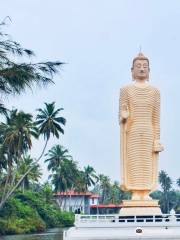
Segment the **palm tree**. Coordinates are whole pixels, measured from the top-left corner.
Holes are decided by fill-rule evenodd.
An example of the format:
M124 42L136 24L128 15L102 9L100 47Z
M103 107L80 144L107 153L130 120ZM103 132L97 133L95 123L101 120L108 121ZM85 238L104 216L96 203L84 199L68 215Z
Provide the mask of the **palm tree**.
M39 159L38 157L35 161L37 164L38 162L44 154L48 141L50 138L51 134L58 138L59 138L59 133L64 133L64 131L61 126L60 124L65 125L66 119L57 115L63 109L61 108L55 110L55 104L54 102L50 104L46 103L45 105L46 105L45 109L38 109L39 114L37 116L37 120L34 124L38 127L39 135L43 134L46 141L43 149L41 155L40 153ZM22 140L17 142L20 144L18 145L16 141L19 140L14 137L14 145L12 145L12 153L16 153L20 155L23 151L26 152L27 149L31 147L31 143L28 138L26 134L25 133L21 139L25 139L26 142L24 143L23 144ZM4 204L11 195L27 175L31 172L34 167L35 166L31 166L21 177L17 183L12 187L2 199L0 205L0 210ZM37 131L33 131L31 132L27 132L35 135L36 135L35 132ZM18 146L22 146L26 147L24 149L20 147L19 149ZM33 123L33 129L36 129ZM7 138L8 142L11 138ZM14 121L11 122L14 123Z
M35 55L32 50L27 49L22 47L19 43L15 41L7 34L2 31L2 27L6 24L5 21L0 23L0 90L1 94L10 95L19 94L27 88L31 89L35 85L41 86L46 85L53 82L53 76L57 73L58 69L63 63L59 61L51 61L35 63L32 63L32 57ZM23 62L25 57L31 57L31 61ZM20 61L21 58L23 61Z
M111 184L110 194L109 199L110 203L116 204L121 203L119 202L123 199L120 198L122 194L121 195L121 190L118 182L116 180L113 184L112 186Z
M1 137L1 143L2 141L0 152L1 159L2 159L4 163L6 162L7 177L5 186L4 187L4 191L3 196L4 198L7 188L7 184L13 185L13 183L15 179L12 175L13 163L18 161L16 160L21 157L21 155L25 153L30 149L31 149L32 144L31 140L32 136L37 137L37 130L34 123L33 124L32 116L31 114L25 113L22 111L18 112L17 109L9 112L9 113L6 117L6 123L1 123L0 127Z
M165 192L170 191L170 190L172 186L172 181L171 179L165 171L161 170L159 174L159 180L161 187L164 193Z
M7 147L8 151L11 156L15 156L20 158L22 154L26 153L32 146L32 136L36 138L38 137L37 130L32 118L32 115L24 112L22 111L18 112L17 109L11 111L9 116L7 116L7 124L4 125L5 132L4 133L4 140L3 145Z
M93 185L94 186L98 179L98 178L94 169L94 168L88 165L87 167L84 167L84 171L83 176L84 174L83 180L84 178L85 187L86 191L89 189L87 188Z
M0 114L5 116L6 117L7 117L9 110L3 105L5 104L0 103Z
M163 196L160 202L161 202L162 210L165 213L169 213L170 209L169 210L170 206L170 200L169 198L170 192L172 189L172 181L171 179L165 171L161 170L159 174L159 182L163 191Z
M76 174L78 170L77 167L77 163L71 159L72 160L67 159L63 159L60 163L59 167L50 175L50 178L52 178L52 183L53 183L55 187L55 191L61 191L66 192L66 191L71 189L74 188L74 184L76 183Z
M180 178L178 178L176 182L177 186L180 187Z
M36 124L38 128L40 136L41 135L43 135L46 142L44 148L40 157L44 154L45 149L47 145L47 143L50 138L51 134L57 138L59 138L60 135L58 134L64 134L64 129L63 131L62 125L65 125L66 121L67 120L63 117L59 116L60 111L61 111L64 109L62 108L55 109L55 102L51 102L53 103L45 103L45 108L43 109L39 108L38 110L37 108L38 113L36 119Z
M110 179L109 177L102 174L101 174L98 176L99 180L99 190L101 197L100 199L101 203L107 203L109 198L111 186Z
M43 86L48 84L53 83L53 76L57 73L59 68L63 63L59 61L50 61L34 63L32 59L24 62L25 57L33 57L34 55L33 51L22 47L19 43L13 40L8 36L10 35L4 33L1 28L6 24L5 21L0 23L0 92L6 96L11 95L15 95L20 94L26 90L27 88L31 89L35 86ZM3 162L2 160L0 164L7 168L9 163L10 168L9 172L11 172L12 165L12 161L13 157L18 158L25 152L30 149L32 144L31 139L29 134L33 135L33 133L25 130L32 127L26 125L26 129L22 128L20 123L22 119L19 117L23 114L19 114L18 119L16 117L16 122L13 121L11 125L3 127L1 123L0 132L5 130L5 137L3 143L0 135L0 144L4 146L1 150L3 156ZM1 209L3 205L9 197L14 191L20 183L32 169L34 167L30 167L28 170L21 178L14 187L7 192L6 196L3 195L0 205ZM0 114L6 115L6 109L3 104L0 104ZM36 161L39 161L44 154L45 148L41 155ZM57 138L59 130L53 132ZM31 121L31 117L29 115L29 121ZM48 138L47 142L50 137L47 133ZM17 131L18 126L20 131ZM6 161L5 160L9 160L8 161L8 165ZM55 127L58 129L58 126Z
M40 156L35 160L37 164L44 154L48 141L50 138L51 134L56 137L59 138L59 133L65 134L64 133L64 131L60 124L65 125L66 121L65 118L62 117L58 115L61 110L63 110L62 108L56 109L55 108L55 104L54 102L49 104L47 103L45 103L45 108L43 109L38 109L38 114L36 118L36 122L34 124L36 125L38 132L39 137L41 134L44 135L45 143L44 147ZM18 186L25 176L32 170L34 166L31 166L22 176L18 183L16 185Z
M67 190L67 175L66 177L63 173L63 171L60 167L57 172L56 170L56 173L55 173L51 175L50 176L51 180L52 178L52 183L54 186L54 191L56 192L60 191L61 192L66 192Z
M52 147L45 156L49 157L44 161L48 163L48 170L56 171L57 168L60 167L61 161L63 161L67 159L67 160L71 160L73 156L69 155L68 150L63 147L64 146L58 145L56 145Z
M30 183L33 183L31 184L38 182L39 179L42 175L41 170L39 164L35 163L35 161L29 156L31 155L26 155L28 156L23 156L18 162L17 168L17 172L16 181L18 181L21 176L31 167L33 167L31 171L26 175L20 184L22 188L23 192L24 190L25 189L29 189L30 187Z
M63 159L60 163L59 167L55 169L52 175L50 175L50 177L52 180L52 184L53 184L55 188L55 192L57 192L58 191L67 193L67 191L74 189L77 183L77 179L78 173L77 163L71 159L72 160L67 159ZM65 198L64 209L66 205L66 199L68 198ZM69 201L71 206L71 194Z
M74 188L75 191L78 192L83 192L87 191L86 188L87 190L86 184L84 180L84 171L82 170L78 170L76 173Z
M37 109L38 112L36 124L39 126L39 133L45 136L43 138L49 140L51 134L56 137L59 138L59 133L64 134L64 131L61 125L65 125L66 121L64 117L62 117L58 116L59 112L65 109L61 108L55 109L55 102L51 102L53 103L45 103L45 108L43 109Z

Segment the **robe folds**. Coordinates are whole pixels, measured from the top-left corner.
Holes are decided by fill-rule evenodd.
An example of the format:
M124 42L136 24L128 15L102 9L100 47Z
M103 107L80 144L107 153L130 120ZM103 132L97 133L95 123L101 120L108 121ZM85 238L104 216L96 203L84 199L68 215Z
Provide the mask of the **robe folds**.
M121 185L122 189L131 191L132 190L148 190L153 191L156 187L158 170L157 166L157 162L158 154L154 150L154 142L160 138L160 94L158 89L150 85L144 87L140 87L133 84L130 84L120 89L120 108L119 113L121 137ZM121 117L121 112L124 107L128 109L129 115L125 122Z

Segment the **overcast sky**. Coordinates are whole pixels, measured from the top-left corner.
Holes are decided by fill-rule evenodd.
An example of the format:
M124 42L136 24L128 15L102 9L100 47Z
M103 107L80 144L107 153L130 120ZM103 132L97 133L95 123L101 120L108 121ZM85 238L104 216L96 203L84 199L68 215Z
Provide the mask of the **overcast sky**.
M5 99L5 104L9 107L13 106L28 112L33 113L35 109L42 107L44 102L56 101L56 107L64 107L63 116L68 120L65 129L65 135L58 140L51 140L48 149L55 143L61 144L68 148L73 157L81 167L88 165L93 166L97 172L108 175L114 180L120 180L120 156L118 114L119 87L132 82L130 71L132 59L138 54L140 44L145 55L149 57L151 70L150 83L158 87L161 92L161 141L165 148L164 152L160 154L159 163L159 168L167 171L174 180L180 176L180 109L179 105L180 99L180 0L171 1L159 0L82 0L53 0L49 1L37 0L3 0L1 4L1 19L9 15L12 21L5 30L16 40L20 42L23 46L34 50L37 56L36 60L59 60L67 63L63 68L60 75L56 76L54 85L44 89L35 89L33 93L29 92L16 98ZM34 145L32 153L34 157L39 155L43 142ZM41 163L44 172L43 179L47 178L46 166Z

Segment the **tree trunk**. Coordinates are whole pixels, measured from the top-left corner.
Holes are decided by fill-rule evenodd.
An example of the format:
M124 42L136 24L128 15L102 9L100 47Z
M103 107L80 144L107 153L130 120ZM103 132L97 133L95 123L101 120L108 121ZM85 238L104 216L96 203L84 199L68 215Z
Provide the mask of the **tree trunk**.
M12 186L13 187L9 190L1 201L0 206L0 211L7 200L8 200L11 195L17 188L22 181L29 173L35 166L30 167L28 170L27 170L25 174L24 173L14 187ZM41 159L44 154L46 147L47 147L48 139L46 141L43 149L42 152L39 157L35 162L38 163L40 159Z

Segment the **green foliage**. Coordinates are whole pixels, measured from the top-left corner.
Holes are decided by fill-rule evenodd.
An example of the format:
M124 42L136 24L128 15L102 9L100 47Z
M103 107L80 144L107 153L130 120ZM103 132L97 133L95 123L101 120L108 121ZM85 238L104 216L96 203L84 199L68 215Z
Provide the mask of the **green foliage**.
M32 137L39 137L39 135L43 134L46 140L46 142L40 157L36 159L36 164L44 154L50 135L52 135L59 138L60 133L64 133L64 129L60 126L65 124L66 120L58 115L58 114L63 108L55 109L55 103L50 104L46 103L46 109L43 110L39 109L39 114L37 118L37 122L38 130L35 125L32 115L18 110L9 111L1 102L0 104L0 113L6 116L6 123L0 123L0 173L3 174L3 180L0 175L0 189L2 193L0 201L0 209L19 186L21 184L22 189L30 187L27 175L35 168L35 165L28 168L25 173L20 175L18 181L15 181L16 173L13 168L20 164L18 164L18 160L32 148ZM33 58L35 55L32 50L22 47L21 44L13 40L8 34L4 33L2 29L6 22L0 22L0 88L1 94L6 96L11 95L19 95L27 89L32 89L36 86L44 86L53 83L53 78L63 63L58 61L33 62L32 56ZM44 120L48 120L45 123Z
M6 203L3 208L0 212L0 234L15 234L26 233L41 232L50 227L68 226L72 226L74 221L74 217L72 213L61 212L59 208L57 207L55 203L47 203L46 201L40 193L35 193L27 190L24 194L20 191L15 194L15 196L10 198Z
M46 229L46 225L44 221L40 218L36 210L36 209L24 204L23 202L18 199L14 198L11 198L5 205L3 209L1 210L0 215L1 219L0 223L5 225L1 234L17 234L24 233L41 232L45 230Z
M1 235L8 234L15 234L30 233L41 232L45 231L46 227L45 223L39 218L38 217L36 218L23 218L11 217L13 218L4 219L0 219L0 233Z
M165 213L170 212L171 209L173 209L178 213L180 209L179 207L180 205L180 195L179 191L172 190L165 193L161 191L157 190L157 191L152 192L150 196L154 199L160 200L159 201L159 202L162 212Z
M27 49L22 47L19 43L15 41L7 34L2 31L2 26L5 25L5 22L1 22L0 25L0 88L1 94L9 95L18 94L22 93L24 91L28 88L32 89L36 85L41 86L46 85L53 82L53 76L57 73L59 68L63 63L59 61L50 61L35 63L32 62L32 57L30 60L29 58L35 55L32 50ZM24 62L25 58L27 61Z
M47 182L43 184L40 191L41 195L44 199L46 202L46 203L50 203L48 204L52 203L53 195L52 186Z
M68 227L73 225L75 218L74 220L74 215L73 213L65 212L59 212L57 216L58 218L58 220L61 226L66 226Z
M150 194L150 198L151 197L154 199L160 200L162 197L162 192L159 190L157 190L153 192Z
M88 191L88 187L94 186L98 180L98 178L94 169L94 168L88 165L87 167L84 167L83 175L83 179L85 186L85 190Z
M109 203L110 194L111 188L111 184L110 179L109 177L102 174L99 174L98 179L99 179L98 183L95 187L95 192L99 193L100 195L100 203L107 204Z
M4 219L0 218L0 235L4 235L6 233L7 225L7 221Z
M120 204L122 200L129 199L130 199L131 195L129 192L125 192L121 190L120 185L116 180L113 184L111 184L109 193L108 202L108 203L119 204Z
M55 191L62 191L64 192L68 190L73 188L76 184L77 175L78 171L76 162L72 160L66 159L64 159L61 163L59 167L56 170L51 176L52 180L52 183L55 187Z
M174 200L172 203L171 201L173 196L172 185L172 180L165 171L161 170L159 173L159 182L161 186L162 190L162 195L160 199L160 203L161 209L163 213L169 213L170 211L170 210L174 204ZM171 199L170 197L171 195Z
M22 218L29 217L33 215L35 215L35 214L34 210L33 212L30 206L26 205L24 205L22 201L19 199L15 198L11 198L4 206L4 207L0 212L0 217L7 216L5 217L9 217L16 216Z
M60 117L59 114L63 109L64 108L61 108L55 109L55 102L51 102L53 103L45 103L45 108L43 109L39 108L38 110L37 108L38 114L36 118L37 119L36 124L39 130L39 133L43 135L44 135L44 139L49 140L51 134L57 138L59 138L60 134L64 134L64 130L61 126L66 124L66 120L64 117Z
M27 172L29 168L33 168L32 169L29 173L29 174L25 176L20 185L23 191L25 190L23 189L30 189L30 184L33 183L37 183L42 174L41 171L39 164L36 163L35 160L30 157L30 155L24 155L23 157L19 159L18 164L16 168L16 181L18 181L21 176Z
M32 136L37 137L37 130L33 121L32 116L31 114L23 112L24 111L19 111L19 113L17 109L16 110L12 110L8 116L7 115L6 124L2 123L4 127L4 138L3 145L7 147L8 153L12 156L21 156L22 154L27 152L32 146L32 142L31 138Z
M48 163L48 170L56 171L60 166L62 161L67 160L71 160L72 158L71 154L70 156L68 150L63 147L64 146L58 145L56 145L52 147L45 156L47 156L47 158L45 160L46 163Z

